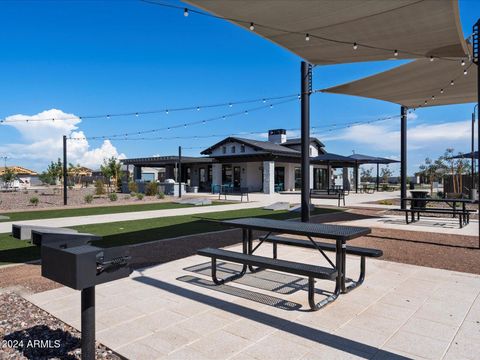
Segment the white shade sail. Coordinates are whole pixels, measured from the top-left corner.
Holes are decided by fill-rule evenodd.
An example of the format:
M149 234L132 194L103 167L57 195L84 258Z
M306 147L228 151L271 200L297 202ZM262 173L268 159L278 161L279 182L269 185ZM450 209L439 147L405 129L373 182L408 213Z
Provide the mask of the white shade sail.
M289 50L313 64L332 64L379 60L394 58L394 50L399 50L396 58L407 59L430 57L464 57L466 49L460 24L457 0L295 0L264 0L260 1L244 0L188 0L186 2L247 29L253 24L255 33ZM358 44L353 50L354 43Z
M460 60L452 61L439 59L432 62L427 59L420 59L387 71L355 81L323 90L328 93L345 94L377 99L396 103L411 108L477 102L477 66L467 62L463 67ZM466 69L467 74L463 75Z

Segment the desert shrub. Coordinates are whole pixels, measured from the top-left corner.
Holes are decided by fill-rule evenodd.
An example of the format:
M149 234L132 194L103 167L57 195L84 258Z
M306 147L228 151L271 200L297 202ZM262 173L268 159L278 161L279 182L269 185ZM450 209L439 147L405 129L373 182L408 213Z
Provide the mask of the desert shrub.
M38 197L31 197L29 200L30 204L34 205L32 206L37 206L39 202L39 201Z
M391 200L380 200L379 199L378 204L383 205L394 205L393 201Z
M69 185L68 188L69 190L73 190L73 186L71 185Z
M34 193L37 194L38 194L38 190L34 190Z
M137 193L135 192L130 192L130 197L136 197L137 195Z
M104 183L101 179L95 181L95 194L97 195L101 195L105 194L105 190Z
M155 182L148 182L150 183L146 184L145 191L145 195L150 196L155 196L158 192L158 184Z
M164 199L165 198L165 194L163 192L159 192L157 195L157 198L160 199Z
M24 190L23 193L24 194L28 194L29 193L28 190Z
M118 195L115 193L110 193L109 196L110 201L117 201L118 199Z
M144 198L144 194L140 193L137 193L136 196L138 200L142 200Z
M85 203L89 204L92 203L93 199L93 195L91 194L87 194L89 195L85 195L84 199Z
M129 200L131 196L130 195L126 195L122 198L125 200Z
M132 181L131 180L128 184L128 188L131 193L134 192L132 193L137 193L138 191L138 186L136 182Z

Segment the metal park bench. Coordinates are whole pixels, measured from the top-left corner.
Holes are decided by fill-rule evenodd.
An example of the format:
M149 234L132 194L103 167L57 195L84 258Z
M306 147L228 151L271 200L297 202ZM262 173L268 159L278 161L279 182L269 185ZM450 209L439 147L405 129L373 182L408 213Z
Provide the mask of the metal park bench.
M451 199L429 198L403 198L402 201L409 201L411 205L409 209L396 209L396 211L400 211L405 213L406 224L413 223L420 220L420 214L441 214L450 215L454 218L458 217L459 225L460 229L469 224L470 218L470 213L476 212L473 210L466 209L466 204L473 202L469 199ZM428 202L439 203L446 203L450 208L435 208L426 206ZM457 203L462 205L461 208L457 208Z
M304 223L292 221L251 218L230 220L219 222L230 227L241 228L243 233L243 253L219 249L208 248L199 250L197 254L212 258L212 279L217 285L240 278L245 275L248 269L253 272L269 269L308 277L308 300L311 309L315 311L336 300L341 293L346 293L363 282L365 271L365 264L363 259L363 272L357 284L346 287L346 281L352 281L345 277L347 246L346 241L371 233L369 228L324 224ZM304 236L308 238L312 248L317 248L332 267L327 267L277 259L276 255L272 258L254 255L255 251L269 238L272 232ZM241 272L224 279L217 279L216 259L238 263L243 265ZM336 284L334 292L322 301L315 303L315 279L335 280ZM331 260L317 244L312 237L331 239L335 240L336 244L331 244L335 250L335 263ZM267 235L253 248L252 230L267 231ZM374 255L382 256L378 249L375 254L368 251L374 249L364 249L363 253L359 248L352 248L351 253L355 252L361 256Z
M273 247L273 258L276 259L278 255L278 244L283 245L313 249L320 249L324 251L329 251L336 252L336 245L332 243L318 242L316 240L315 244L308 240L275 236L270 236L268 237L261 238L261 241L272 243ZM383 256L383 251L378 249L358 247L346 245L346 254L360 256L360 273L359 277L356 281L349 279L351 283L346 289L349 291L361 285L365 279L366 263L366 257L375 258Z
M248 203L249 201L249 195L248 188L246 187L239 187L225 186L221 186L219 192L219 200L221 199L222 195L224 196L224 200L227 200L227 195L236 195L240 196L241 200L241 202L243 202L243 198L245 195Z
M338 203L338 207L340 207L342 202L343 202L343 206L345 206L345 191L341 189L318 190L313 190L313 188L310 192L310 196L311 198L320 199L337 199Z

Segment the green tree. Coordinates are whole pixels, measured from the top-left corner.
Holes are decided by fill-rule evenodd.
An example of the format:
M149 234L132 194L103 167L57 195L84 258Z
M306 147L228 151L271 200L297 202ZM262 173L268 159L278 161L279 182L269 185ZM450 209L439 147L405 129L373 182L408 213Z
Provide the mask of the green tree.
M368 182L372 181L373 177L372 176L372 169L370 168L362 168L361 171L360 181L363 182Z
M426 158L423 164L419 167L420 171L420 174L427 178L430 185L430 191L433 195L433 182L440 180L443 176L446 166L443 159L445 158L441 157L435 161L429 158Z
M386 166L382 168L380 172L380 176L382 180L383 183L388 183L389 178L393 175L393 173L389 166L390 165L386 165Z
M44 183L52 185L56 185L57 181L62 182L63 170L63 164L59 157L56 163L52 161L48 166L46 170L39 175L39 179Z
M17 175L14 170L8 167L7 166L4 170L3 174L0 177L1 178L3 182L5 187L11 187L12 182L14 181Z
M112 157L108 159L104 159L103 164L104 165L101 165L100 169L103 175L108 181L108 187L110 191L111 183L112 178L114 183L117 188L118 184L118 181L120 177L121 173L121 164L116 157Z

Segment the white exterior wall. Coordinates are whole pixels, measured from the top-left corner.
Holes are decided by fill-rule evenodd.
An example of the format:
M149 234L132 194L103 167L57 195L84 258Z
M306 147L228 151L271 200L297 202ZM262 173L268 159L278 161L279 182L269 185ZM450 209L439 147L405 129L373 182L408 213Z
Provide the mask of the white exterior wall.
M316 145L310 144L310 157L315 157L319 155L319 151ZM294 146L290 146L288 147L294 150L301 151L301 145L295 145Z
M271 161L264 161L263 164L263 178L264 176L263 185L263 192L266 194L273 194L274 192L274 174L275 162Z
M249 191L253 192L257 192L262 190L262 166L263 166L262 162L250 162L243 165L246 167L245 185L241 185L247 187L248 187ZM243 176L242 178L242 184L243 182Z
M229 142L224 144L213 150L211 155L209 156L212 157L219 157L229 155L234 155L253 154L258 153L252 147L245 145L245 152L241 153L241 146L243 145L237 142ZM235 151L233 154L232 151L232 146L235 146ZM223 150L224 145L226 148L226 152L224 155Z

